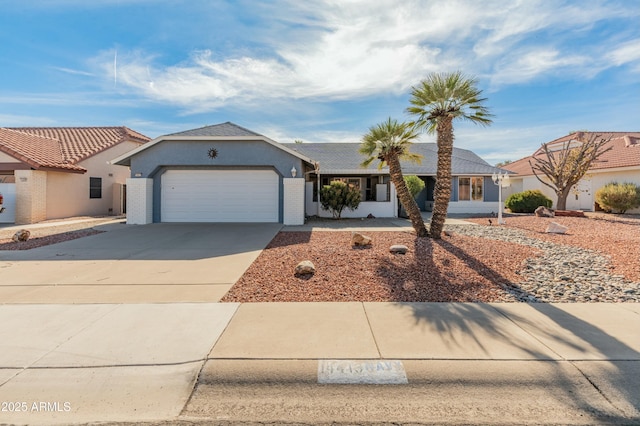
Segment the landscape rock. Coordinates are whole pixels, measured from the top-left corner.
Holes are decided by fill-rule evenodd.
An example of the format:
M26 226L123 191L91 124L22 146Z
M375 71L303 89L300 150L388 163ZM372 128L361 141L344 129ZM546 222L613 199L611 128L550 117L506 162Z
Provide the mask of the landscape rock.
M545 232L548 233L564 234L567 232L568 228L569 227L567 227L555 222L551 222L549 226L547 228Z
M27 229L24 229L17 231L12 238L14 242L24 242L28 240L30 236L30 231L26 230Z
M554 217L555 215L554 211L544 206L539 206L534 212L536 217Z
M389 253L398 254L406 254L407 250L408 252L408 247L404 245L396 244L397 245L392 245L389 250L391 252Z
M298 264L295 268L295 275L301 275L314 274L316 270L315 266L311 261L307 260L298 263Z
M362 234L358 232L353 232L352 235L351 242L353 246L365 246L370 245L372 241L371 237Z

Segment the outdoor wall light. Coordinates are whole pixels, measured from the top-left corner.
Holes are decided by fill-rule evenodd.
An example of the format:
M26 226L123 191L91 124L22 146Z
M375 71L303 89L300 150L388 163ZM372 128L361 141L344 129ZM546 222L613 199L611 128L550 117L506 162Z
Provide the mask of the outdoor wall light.
M295 178L297 174L297 170L294 165L294 167L292 167L291 172L292 177Z
M142 175L142 173L136 173L135 172L134 177L141 177Z

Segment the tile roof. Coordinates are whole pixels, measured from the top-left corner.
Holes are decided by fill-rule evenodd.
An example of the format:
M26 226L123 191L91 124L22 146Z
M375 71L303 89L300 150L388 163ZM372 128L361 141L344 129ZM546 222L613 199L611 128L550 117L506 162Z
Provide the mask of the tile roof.
M569 142L581 138L588 138L592 135L601 135L601 138L607 139L611 136L611 139L604 148L611 147L612 149L601 156L594 162L589 170L600 170L624 167L640 167L640 132L575 132L570 134L546 143L546 145L550 145L558 143ZM531 156L525 157L502 167L505 169L511 171L521 176L528 176L533 174L529 161L535 157L544 155L541 147Z
M260 137L264 136L257 133L237 125L231 122L226 122L220 124L212 125L199 128L171 134L164 136L204 136L225 137L223 136L238 137L255 136Z
M378 162L374 162L367 168L359 167L365 157L358 152L360 143L307 143L297 144L282 144L290 149L294 150L320 163L320 170L346 173L388 173L388 167L378 172ZM500 170L490 165L471 151L454 147L452 159L452 174L457 175L479 175L489 175ZM422 155L422 159L420 164L402 161L403 172L410 174L435 175L437 168L437 146L433 143L416 143L411 146L411 152Z
M129 140L141 143L149 142L149 138L124 126L119 127L40 127L18 128L0 128L0 150L13 156L28 164L35 169L45 168L79 172L87 171L77 163L124 141Z

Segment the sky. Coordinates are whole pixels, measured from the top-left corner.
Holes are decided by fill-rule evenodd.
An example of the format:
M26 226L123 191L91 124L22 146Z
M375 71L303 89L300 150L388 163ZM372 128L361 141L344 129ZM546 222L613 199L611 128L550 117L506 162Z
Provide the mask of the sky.
M640 131L640 0L497 0L263 0L19 0L0 0L0 127L57 126L126 126L152 137L230 121L280 142L359 142L370 127L391 117L406 122L411 89L432 72L460 72L475 78L494 120L490 127L482 127L466 122L455 122L455 146L472 150L491 164L525 157L547 142L577 130L600 131ZM421 134L422 142L435 142L435 135Z

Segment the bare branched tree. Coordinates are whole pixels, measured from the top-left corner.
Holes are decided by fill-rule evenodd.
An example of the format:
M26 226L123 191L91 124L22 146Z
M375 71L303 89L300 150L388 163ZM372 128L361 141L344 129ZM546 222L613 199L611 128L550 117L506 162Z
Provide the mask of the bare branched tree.
M553 190L557 197L557 210L566 210L566 201L571 190L584 176L596 160L603 154L613 148L606 146L612 138L604 139L601 134L591 134L587 135L583 132L578 132L575 139L563 142L560 149L554 149L558 145L543 144L539 155L535 155L529 163L535 176L540 182Z

